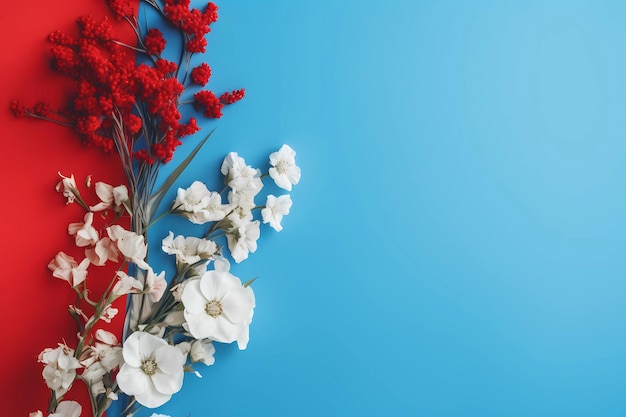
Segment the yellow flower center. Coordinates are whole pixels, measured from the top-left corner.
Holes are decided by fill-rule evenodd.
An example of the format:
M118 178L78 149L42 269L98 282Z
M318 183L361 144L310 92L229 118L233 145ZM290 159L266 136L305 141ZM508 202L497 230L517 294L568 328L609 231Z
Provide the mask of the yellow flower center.
M288 163L285 161L283 160L279 160L275 167L278 173L280 174L284 174L286 173L288 168Z
M215 318L221 315L223 311L221 303L220 302L216 300L212 300L207 303L205 307L205 310L207 314Z
M151 376L155 374L158 367L156 361L153 359L148 359L142 362L141 369L146 375Z

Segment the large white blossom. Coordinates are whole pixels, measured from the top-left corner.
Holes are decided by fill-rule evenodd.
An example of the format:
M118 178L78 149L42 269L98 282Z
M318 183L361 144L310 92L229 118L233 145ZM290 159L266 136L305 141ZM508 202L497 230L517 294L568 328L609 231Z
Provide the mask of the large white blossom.
M269 175L275 182L278 187L291 191L293 187L291 186L299 183L301 176L301 170L295 163L295 158L296 152L289 146L285 144L276 152L270 154L269 159L272 167L269 170Z
M45 364L42 375L48 387L55 391L56 398L59 398L67 392L76 377L76 369L81 367L80 362L73 356L75 351L64 344L59 344L56 349L47 348L39 354L38 361Z
M149 267L145 260L147 253L147 246L144 237L133 232L125 229L118 225L113 225L106 229L111 240L116 243L117 247L125 258L135 263L141 269L147 270Z
M180 214L187 218L194 224L203 224L213 221L218 221L224 218L226 214L227 206L223 205L220 194L216 192L209 191L204 183L195 180L188 189L178 188L177 195L172 207Z
M93 221L93 212L87 212L84 217L84 223L72 223L68 226L68 230L69 234L75 236L75 242L78 247L83 247L95 244L99 238L98 233L92 225Z
M73 288L83 282L86 278L88 273L87 269L89 265L89 259L84 258L79 265L73 257L68 255L61 251L55 257L48 265L48 267L53 273L54 277L67 281Z
M123 352L124 362L116 378L119 388L128 395L133 395L140 404L149 408L156 408L169 401L172 395L180 390L182 386L184 371L183 367L185 359L180 350L170 345L162 338L141 331L137 331L132 333L124 343Z
M243 286L238 278L228 272L214 271L207 271L201 278L189 282L183 290L182 299L184 307L184 314L188 331L197 339L209 339L224 343L230 343L237 340L246 332L255 302L254 294L251 288Z
M122 185L115 187L112 186L103 182L96 182L95 187L96 193L102 202L90 207L90 210L95 211L101 211L109 208L114 205L117 207L121 206L123 203L129 200L128 190L126 186Z
M281 223L283 216L288 214L292 205L292 201L289 195L283 195L276 197L273 195L268 195L265 208L261 210L263 221L263 223L269 223L271 227L280 232L283 229Z
M211 259L216 253L218 249L217 245L214 241L192 237L185 237L181 235L174 237L174 233L170 231L167 237L162 240L162 249L165 253L176 256L177 263L192 265L204 259Z

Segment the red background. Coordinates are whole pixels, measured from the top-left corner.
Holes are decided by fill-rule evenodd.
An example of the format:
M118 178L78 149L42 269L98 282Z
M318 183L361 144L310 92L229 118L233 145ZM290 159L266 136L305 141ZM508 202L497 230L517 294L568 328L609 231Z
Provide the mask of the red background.
M61 3L38 0L21 0L4 3L0 19L2 84L0 88L0 134L2 138L0 188L2 195L0 228L3 289L0 293L0 303L3 332L0 381L0 416L25 416L38 409L46 411L49 393L41 376L42 365L36 361L38 355L45 347L54 347L64 339L71 346L75 344L75 328L66 307L74 301L74 294L65 282L52 277L46 265L61 250L82 256L80 252L72 252L73 240L66 232L68 223L82 221L84 211L76 205L66 206L63 197L55 191L59 170L66 175L73 173L79 185L91 173L93 180L117 185L125 181L116 154L104 155L97 150L84 148L68 128L29 118L17 119L8 111L11 99L22 99L27 105L43 99L55 106L63 104L71 84L68 78L51 70L47 34L59 28L74 33L76 17L87 14L99 19L110 14L104 0L66 0ZM133 36L125 24L116 22L125 39L132 42ZM84 399L84 393L72 391L66 399ZM118 332L123 318L120 313L113 327ZM89 415L88 408L82 414Z

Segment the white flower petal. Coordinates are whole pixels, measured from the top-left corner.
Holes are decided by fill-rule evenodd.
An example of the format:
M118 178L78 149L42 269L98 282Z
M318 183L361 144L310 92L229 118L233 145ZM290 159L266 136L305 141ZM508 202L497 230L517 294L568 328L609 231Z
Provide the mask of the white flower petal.
M125 362L122 366L116 378L118 385L123 392L129 395L138 395L152 390L152 384L149 377L138 367L134 367ZM125 345L124 350L127 349Z
M185 358L180 349L171 345L167 345L161 347L154 352L154 358L160 370L164 373L170 375L179 372L183 366Z
M163 394L173 394L177 392L181 389L183 382L183 372L179 372L173 375L157 372L152 376L152 381L157 391ZM182 364L181 367L182 370Z
M164 404L171 399L171 394L166 394L160 393L151 382L151 387L149 391L141 394L135 395L135 398L139 403L148 408L155 408L160 406Z
M254 297L250 288L246 288L241 286L230 289L221 301L223 309L223 313L232 323L243 323L249 316L250 312L254 306Z
M185 312L188 312L192 314L203 314L207 303L209 300L205 298L200 289L200 280L196 279L187 283L184 288L182 293L181 300L185 308Z

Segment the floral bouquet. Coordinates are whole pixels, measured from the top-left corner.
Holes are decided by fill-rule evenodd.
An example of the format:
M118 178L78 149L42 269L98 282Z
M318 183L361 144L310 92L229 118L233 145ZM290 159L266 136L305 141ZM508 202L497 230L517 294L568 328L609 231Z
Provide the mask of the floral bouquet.
M266 173L250 166L234 151L225 156L219 171L225 185L221 191L210 191L203 182L193 181L188 188L178 188L174 202L161 209L164 197L211 135L207 134L164 180L159 177L159 168L170 161L184 138L200 130L196 116L184 120L180 109L188 104L198 117L221 118L223 108L244 98L243 88L218 95L206 88L212 69L205 63L192 66L192 56L206 52L206 36L217 19L217 6L209 2L203 10L190 8L190 0L141 0L173 30L183 46L177 63L163 57L167 42L160 28L142 29L134 8L127 0L106 0L116 18L129 23L137 38L136 46L123 43L115 35L110 21L79 17L77 37L58 31L49 35L55 68L73 79L75 88L70 105L57 111L43 101L29 108L18 100L10 104L15 115L47 120L70 127L85 144L118 154L128 183L114 186L87 178L80 187L72 175L62 176L56 188L65 198L67 204L79 204L85 215L67 227L76 247L58 253L48 266L53 276L67 282L76 295L76 302L67 309L78 327L77 340L59 342L57 347L44 349L39 356L45 381L51 393L47 411L50 417L102 416L114 401L124 401L122 415L131 416L141 407L158 408L182 388L185 371L199 375L196 364L212 365L215 351L213 343L236 343L245 350L256 301L250 279L244 283L231 272L230 258L239 264L257 249L261 221L280 232L282 217L289 213L292 203L290 195L267 195L262 207L254 201L268 178L287 192L300 181L300 169L295 163L295 152L286 144L270 155ZM198 236L169 235L151 238L151 226L172 216L182 216L198 227ZM176 260L174 276L155 271L148 261L148 246L156 243ZM82 380L88 389L92 413L84 413L80 404L67 398L75 380ZM119 300L126 301L125 323L121 339L106 329L106 324L119 313ZM31 417L44 416L38 410Z

